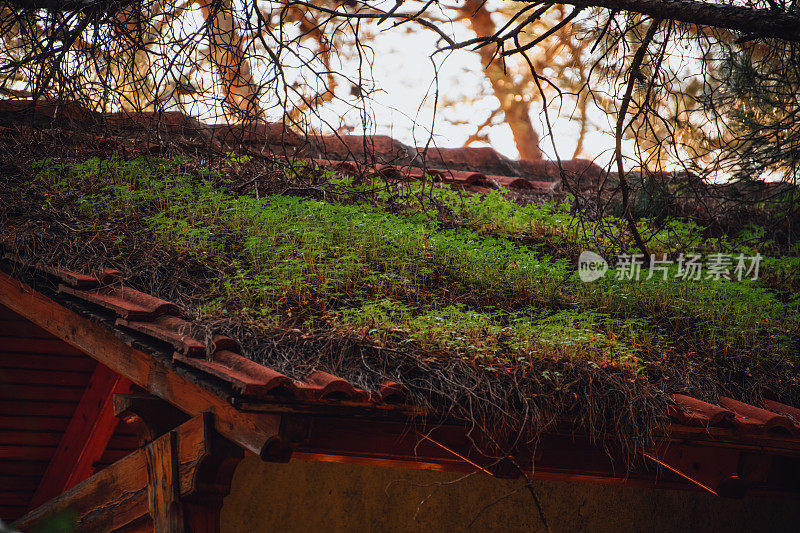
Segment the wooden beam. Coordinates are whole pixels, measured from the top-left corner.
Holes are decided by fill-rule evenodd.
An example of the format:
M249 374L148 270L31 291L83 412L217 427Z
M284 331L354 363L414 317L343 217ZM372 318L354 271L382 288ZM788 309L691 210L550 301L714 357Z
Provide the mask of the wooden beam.
M275 446L275 441L279 440L280 416L273 414L241 412L214 393L203 388L177 373L166 364L122 341L106 326L83 317L3 272L0 272L0 303L59 338L81 350L108 367L192 416L208 411L213 412L217 431L227 438L254 453L264 456Z
M195 417L91 477L30 512L13 524L14 528L24 531L34 530L55 515L71 515L75 526L74 531L111 531L122 528L137 529L135 525L150 522L141 518L150 513L156 531L170 532L183 531L180 506L183 499L191 503L205 491L209 480L219 479L218 466L224 464L228 457L241 458L240 449L238 455L214 436L212 416L206 414Z
M147 489L148 485L147 462L144 450L139 449L98 473L31 511L13 524L13 528L23 531L33 530L55 516L70 516L74 521L76 531L112 531L134 521L148 512Z
M93 464L101 458L113 433L118 421L114 413L113 394L129 392L132 384L129 380L112 371L100 363L96 368L68 425L29 504L29 510L36 507L87 478L93 474Z
M194 491L181 497L181 504L185 530L192 533L219 533L221 529L221 511L224 499L229 494L233 476L237 466L244 455L243 450L227 440L221 439L213 439L213 452L207 460L203 462L196 478Z

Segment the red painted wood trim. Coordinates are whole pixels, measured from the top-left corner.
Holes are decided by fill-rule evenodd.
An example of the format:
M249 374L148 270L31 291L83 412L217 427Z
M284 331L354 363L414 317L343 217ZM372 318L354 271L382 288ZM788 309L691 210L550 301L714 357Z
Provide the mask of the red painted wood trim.
M101 458L113 433L118 421L114 415L113 394L129 392L132 384L128 379L112 371L102 364L98 364L69 423L29 505L29 509L35 508L64 491L93 475L93 464Z

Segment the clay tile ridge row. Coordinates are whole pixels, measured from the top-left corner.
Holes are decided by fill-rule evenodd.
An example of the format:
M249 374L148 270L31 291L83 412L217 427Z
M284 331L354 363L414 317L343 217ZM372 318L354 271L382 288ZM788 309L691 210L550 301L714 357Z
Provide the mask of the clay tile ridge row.
M673 402L668 408L668 413L670 417L684 425L700 427L730 427L741 433L767 433L779 435L800 436L800 409L769 400L763 400L761 407L753 405L725 397L718 397L719 406L694 398L679 394L674 394L670 396Z
M308 159L319 168L345 173L362 174L368 177L380 176L395 179L422 180L426 173L435 181L446 183L458 186L477 186L489 189L498 189L523 190L534 193L547 194L555 192L555 182L535 181L513 176L501 176L466 170L452 170L436 168L423 169L418 167L386 164L366 165L351 161L341 161L329 159Z
M114 314L116 326L151 338L171 346L174 351L172 360L227 383L234 391L249 398L266 400L287 399L318 402L345 402L368 405L381 404L394 405L411 403L409 391L399 383L386 380L377 391L366 391L358 388L342 378L318 370L297 381L283 374L242 356L240 346L232 338L214 334L206 342L202 331L183 317L176 305L143 292L117 284L105 285L102 280L108 278L104 274L99 277L41 265L25 265L35 268L60 280L58 292L91 304Z
M148 309L147 320L131 321L120 315L117 324L171 344L175 350L175 360L227 382L240 394L256 398L279 397L311 401L344 401L356 403L404 404L410 400L408 390L399 383L386 381L378 391L369 392L358 388L342 378L320 371L315 371L298 381L244 357L238 353L240 349L233 340L222 336L212 338L213 351L191 333L192 326L188 321L168 313L171 304L131 289L111 287L84 291L69 289L65 291L116 312L131 314L132 310ZM760 407L721 396L717 405L684 395L674 394L667 414L681 424L704 427L731 427L743 433L766 433L800 435L800 409L765 399Z

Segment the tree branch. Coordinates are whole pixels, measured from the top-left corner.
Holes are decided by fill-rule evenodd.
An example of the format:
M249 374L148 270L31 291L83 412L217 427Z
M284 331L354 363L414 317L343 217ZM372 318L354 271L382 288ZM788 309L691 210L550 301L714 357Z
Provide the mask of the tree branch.
M742 32L748 35L763 38L775 38L800 43L800 16L781 11L717 4L692 0L562 0L558 3L576 6L580 8L591 7L599 7L615 10L639 13L658 19L670 20L727 29Z
M637 227L630 208L630 188L627 181L623 165L622 146L622 139L624 134L627 111L631 100L638 73L646 54L647 48L654 37L661 20L655 19L645 35L639 48L634 56L629 72L627 87L617 119L616 132L615 157L617 165L619 184L621 189L623 214L636 244L644 256L644 260L649 264L649 253Z

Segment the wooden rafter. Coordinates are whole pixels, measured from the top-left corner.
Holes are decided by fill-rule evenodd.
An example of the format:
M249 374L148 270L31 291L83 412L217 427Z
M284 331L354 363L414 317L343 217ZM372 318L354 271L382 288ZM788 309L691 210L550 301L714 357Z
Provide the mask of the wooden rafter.
M130 392L131 381L100 364L96 368L68 425L29 504L29 510L36 507L87 478L93 474L93 464L100 459L113 433L118 421L114 413L113 394Z

